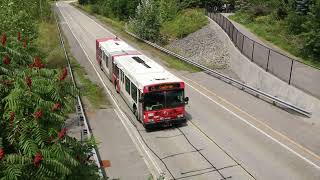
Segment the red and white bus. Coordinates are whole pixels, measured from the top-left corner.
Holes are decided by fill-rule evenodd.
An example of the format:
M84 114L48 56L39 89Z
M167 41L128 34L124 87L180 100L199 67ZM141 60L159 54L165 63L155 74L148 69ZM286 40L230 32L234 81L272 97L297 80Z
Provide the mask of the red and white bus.
M101 68L113 83L116 89L121 95L133 112L139 121L141 121L146 129L156 126L186 123L186 115L185 106L188 101L188 97L185 97L185 93L184 90L185 86L184 82L166 70L161 66L146 56L141 54L133 48L121 40L114 38L105 38L96 40L97 46L97 60Z

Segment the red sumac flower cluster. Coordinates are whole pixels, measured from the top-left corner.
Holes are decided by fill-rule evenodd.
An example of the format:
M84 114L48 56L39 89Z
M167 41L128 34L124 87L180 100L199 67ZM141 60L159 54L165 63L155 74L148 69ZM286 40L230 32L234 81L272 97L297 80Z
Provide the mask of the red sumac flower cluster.
M59 79L60 81L64 80L67 76L68 75L68 71L66 67L65 67L60 75Z
M38 167L40 164L43 158L41 153L39 152L37 153L35 154L37 155L35 155L33 163L34 163L34 166Z
M28 66L30 67L28 68L32 68L35 67L40 69L44 67L45 65L41 63L41 60L39 56L37 56L34 58L34 62Z
M5 46L6 45L7 37L5 33L2 34L1 42L2 46Z
M61 103L57 102L57 104L56 102L52 108L52 111L55 111L61 108Z
M8 55L5 55L3 58L3 64L7 65L10 64L10 59Z
M0 159L1 161L4 157L5 156L5 152L3 148L0 148Z
M28 87L31 88L32 82L31 78L27 76L25 77L25 81Z
M43 114L43 111L41 110L39 110L35 112L34 115L35 119L37 120L41 118Z
M65 134L66 134L67 130L68 129L64 128L58 133L58 138L60 139L64 138Z

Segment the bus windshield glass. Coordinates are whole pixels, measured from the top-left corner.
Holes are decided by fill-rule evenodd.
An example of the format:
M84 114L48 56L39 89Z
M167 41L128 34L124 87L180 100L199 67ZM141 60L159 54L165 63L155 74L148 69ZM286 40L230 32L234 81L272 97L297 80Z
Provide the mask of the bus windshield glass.
M181 90L174 90L166 91L154 92L146 93L144 96L144 110L148 111L153 110L157 110L167 108L171 108L178 107L184 105L184 93L183 89L179 89Z

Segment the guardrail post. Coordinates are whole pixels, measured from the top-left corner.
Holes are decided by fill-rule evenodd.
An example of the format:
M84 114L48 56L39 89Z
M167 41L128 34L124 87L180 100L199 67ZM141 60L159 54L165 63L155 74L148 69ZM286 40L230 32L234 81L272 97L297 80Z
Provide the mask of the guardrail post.
M240 33L238 29L237 31L235 40L235 44L237 48L239 48L237 44L238 33Z
M268 54L267 63L266 72L268 72L269 62L270 56L270 52L271 50L269 48Z
M291 64L290 74L289 79L289 83L288 81L289 85L291 84L291 80L293 67L293 63L294 63L292 59L291 58L292 63Z
M233 42L233 36L234 30L235 28L233 24L232 27L233 27L232 30L231 39Z
M253 41L253 46L251 59L253 62L254 49L255 45L255 41Z
M244 41L244 39L245 35L243 34L242 44L242 48L241 52L243 53Z

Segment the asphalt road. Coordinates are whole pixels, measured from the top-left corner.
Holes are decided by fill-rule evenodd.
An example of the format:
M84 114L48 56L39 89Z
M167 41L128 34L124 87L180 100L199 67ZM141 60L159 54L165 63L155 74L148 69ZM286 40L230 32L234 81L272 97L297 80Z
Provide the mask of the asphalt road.
M97 76L100 82L113 102L114 108L118 118L113 118L114 121L121 121L130 137L135 143L146 165L152 175L164 172L167 179L232 179L236 180L259 179L279 179L283 180L320 179L320 150L319 123L311 124L302 117L282 110L257 99L202 72L192 74L168 69L187 82L186 93L191 98L187 110L190 119L185 127L159 129L153 132L145 132L141 124L136 121L132 113L123 100L115 91L109 80L100 72L95 60L95 39L112 35L109 31L80 11L64 2L58 2L58 12L61 13L60 20L62 25L67 26L73 37L68 38L75 38L80 45L88 60L86 69L90 70L89 75ZM100 122L100 134L104 131L117 131L117 127L111 126L106 123ZM143 172L120 172L122 173L145 173L145 169ZM150 55L147 51L142 53Z

